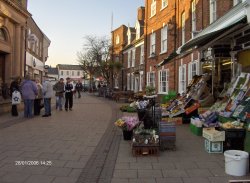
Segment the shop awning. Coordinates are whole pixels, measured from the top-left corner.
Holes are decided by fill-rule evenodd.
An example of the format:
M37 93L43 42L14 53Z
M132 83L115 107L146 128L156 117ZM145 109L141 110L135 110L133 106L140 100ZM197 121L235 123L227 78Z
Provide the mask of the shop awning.
M228 31L235 26L241 23L246 23L247 21L247 12L246 8L250 9L249 8L249 5L247 1L244 1L233 8L227 13L222 17L210 25L208 27L198 34L192 39L174 51L162 62L155 66L159 67L165 64L174 58L181 54L183 54L192 49L196 47L200 47L203 46L212 41L218 37L225 32Z

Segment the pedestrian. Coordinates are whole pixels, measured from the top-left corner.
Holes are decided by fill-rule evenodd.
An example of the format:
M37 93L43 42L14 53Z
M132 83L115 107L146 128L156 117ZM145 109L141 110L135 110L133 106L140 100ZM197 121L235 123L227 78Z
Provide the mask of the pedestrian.
M76 90L78 94L78 98L81 98L81 91L83 90L83 86L80 80L78 80L77 84L76 82L75 90Z
M26 79L22 82L21 87L21 91L24 102L24 117L29 118L33 117L33 111L34 101L36 97L37 93L38 95L38 90L35 82L31 80L31 78L29 74L27 74L24 79Z
M44 79L43 86L43 92L44 104L45 114L41 117L47 117L51 116L51 100L53 93L53 87L51 83L48 78L49 77L45 77Z
M35 81L37 86L38 92L38 93L34 101L34 115L40 115L41 106L41 102L43 98L43 86L41 84L39 79L36 79Z
M19 92L20 95L20 87L21 79L20 77L16 77L11 83L10 88L10 93L12 98L13 96L13 92ZM18 116L17 105L18 104L12 104L12 107L11 112L12 116Z
M66 82L64 92L65 90L65 110L67 111L69 110L67 109L72 110L73 104L73 86L70 82L70 78L68 78L70 77L66 78Z
M53 89L56 93L55 92L56 100L56 109L62 111L62 104L64 96L64 80L63 78L59 78L61 79L54 85Z

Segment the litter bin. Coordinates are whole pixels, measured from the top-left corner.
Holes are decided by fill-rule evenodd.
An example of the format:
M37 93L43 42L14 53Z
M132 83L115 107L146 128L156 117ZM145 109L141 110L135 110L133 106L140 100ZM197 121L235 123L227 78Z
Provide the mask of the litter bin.
M244 151L234 150L228 150L224 152L225 160L225 170L226 174L228 174L234 176L243 176L247 174L248 172L249 165L248 164L249 162L248 157L249 159L249 155L248 153Z

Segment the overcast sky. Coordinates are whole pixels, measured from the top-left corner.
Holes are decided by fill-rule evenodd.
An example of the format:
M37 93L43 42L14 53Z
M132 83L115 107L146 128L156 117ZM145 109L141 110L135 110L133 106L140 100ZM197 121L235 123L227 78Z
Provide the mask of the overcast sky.
M29 11L40 28L47 36L51 40L51 44L49 48L49 58L45 65L50 65L54 66L59 63L66 64L77 64L76 59L76 53L81 50L84 41L83 37L87 35L110 36L111 28L111 17L113 11L113 30L123 24L127 25L134 26L137 14L137 8L144 5L144 0L72 0L31 0L27 2Z

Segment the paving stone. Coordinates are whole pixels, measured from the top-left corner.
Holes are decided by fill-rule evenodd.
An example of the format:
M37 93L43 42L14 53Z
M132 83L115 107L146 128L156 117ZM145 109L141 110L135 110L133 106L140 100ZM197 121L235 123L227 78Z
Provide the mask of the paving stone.
M13 172L11 173L16 172L22 172L22 171L24 168L24 166L19 165L15 165L14 161L13 163L9 164L7 164L3 165L0 169L0 173L1 171L6 172Z
M39 175L44 174L45 171L49 169L49 167L48 166L44 166L38 165L40 166L25 166L25 167L22 172L33 174L41 174Z
M22 157L35 158L39 157L41 153L42 152L38 152L34 151L35 152L29 151L31 152L26 151L24 152L19 156Z
M111 183L129 183L129 179L113 178L111 181Z
M82 172L84 170L82 169L72 169L72 170L69 175L69 177L77 177L78 178Z
M226 172L225 174L225 169L224 168L220 168L220 165L219 167L211 169L208 170L214 175L212 176L217 176L215 177L220 176L227 176Z
M175 165L173 164L175 163L167 162L163 163L165 162L162 162L158 163L152 163L153 169L164 169L162 170L167 169L176 169Z
M130 167L129 163L125 162L127 163L116 163L115 168L115 169L119 170L117 169L130 169Z
M205 161L206 162L202 161L197 162L196 163L198 166L198 168L202 168L209 169L207 168L211 169L220 167L220 166L217 162L213 162Z
M26 180L30 175L31 174L17 173L9 173L5 174L2 178L0 178L1 181L6 182L11 182L20 183Z
M138 172L138 177L141 178L156 178L163 177L162 172L161 170L143 170L139 169Z
M21 150L24 151L30 151L34 152L35 151L39 151L40 147L30 146L24 146L26 147L22 147Z
M187 174L191 177L207 177L212 176L212 175L208 169L189 169L191 170L186 170Z
M228 183L230 179L231 178L225 177L209 177L209 181L212 183Z
M51 160L52 165L50 166L53 167L64 167L67 161L63 160Z
M77 180L77 178L73 177L56 177L54 181L52 182L55 183L75 183Z
M186 183L210 183L209 179L208 178L204 178L197 177L193 178L183 178L183 182Z
M54 167L50 167L45 173L46 175L59 176L68 176L69 174L72 170L71 168L62 168Z
M159 183L183 183L183 182L181 178L156 178L156 182Z
M145 157L139 157L135 158L137 159L137 162L141 163L145 162L143 163L148 163L149 162L154 163L158 162L158 158L156 157L152 157L148 156L150 157L147 156Z
M162 170L163 174L163 177L171 178L172 177L188 177L188 173L187 175L186 171L178 169L179 170L175 169L177 170Z
M152 170L152 164L150 163L130 163L130 169L134 169L147 170Z
M55 178L54 176L42 175L33 175L29 177L25 182L26 183L52 183L52 182Z
M132 157L124 158L119 158L118 156L117 162L120 163L124 163L129 162L127 163L133 162L137 162L136 158Z
M62 155L59 153L41 153L41 155L39 157L40 159L43 158L46 160L54 160L57 159L55 160L60 159L58 158Z
M23 151L17 151L11 150L13 151L6 151L3 153L1 154L3 155L7 155L5 156L11 157L12 156L17 157L21 154L25 152Z
M129 179L129 183L156 183L156 180L153 178L146 178L148 179L142 178L143 179L139 178L141 179Z
M58 158L61 160L67 160L76 161L80 160L81 155L71 154L63 154Z
M86 162L82 162L78 161L80 162L76 161L67 161L64 167L69 168L84 168L86 164Z
M115 178L137 178L137 170L115 170L113 176Z
M195 162L189 161L184 161L182 162L176 162L174 163L177 169L193 169L198 168L198 167Z

